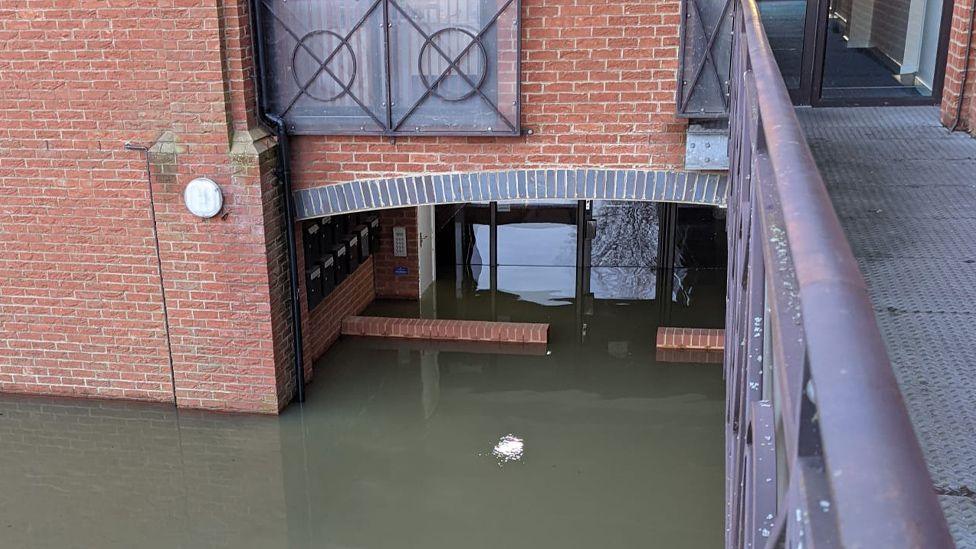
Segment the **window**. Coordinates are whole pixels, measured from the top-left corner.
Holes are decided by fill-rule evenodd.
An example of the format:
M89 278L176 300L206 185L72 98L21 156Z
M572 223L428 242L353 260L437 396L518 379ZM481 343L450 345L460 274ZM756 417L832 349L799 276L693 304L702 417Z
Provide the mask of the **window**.
M262 75L262 90L268 111L284 117L291 134L470 135L515 135L519 134L520 0L259 0L258 21L266 74Z

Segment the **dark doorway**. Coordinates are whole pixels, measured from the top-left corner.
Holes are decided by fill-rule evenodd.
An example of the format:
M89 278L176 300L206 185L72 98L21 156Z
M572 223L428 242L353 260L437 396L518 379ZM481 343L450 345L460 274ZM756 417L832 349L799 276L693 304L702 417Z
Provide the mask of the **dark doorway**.
M481 320L535 320L548 317L553 308L567 307L576 311L576 335L582 339L602 302L651 304L661 325L721 328L721 318L708 317L695 302L723 302L726 250L724 211L715 208L653 203L598 200L523 204L477 203L437 208L437 280L452 282L452 288L440 287L454 295L437 297L440 312L459 306L449 316ZM520 311L517 319L504 312L513 308Z
M941 100L953 0L759 0L763 23L786 83L795 103L802 105L828 106L935 104Z

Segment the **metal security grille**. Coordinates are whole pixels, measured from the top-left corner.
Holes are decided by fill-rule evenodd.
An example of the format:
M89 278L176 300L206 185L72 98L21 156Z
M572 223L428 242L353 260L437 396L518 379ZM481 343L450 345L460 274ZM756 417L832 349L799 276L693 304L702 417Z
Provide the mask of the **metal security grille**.
M262 99L266 110L285 119L289 133L321 135L353 134L408 135L519 135L520 39L520 0L256 0L255 18L262 61Z
M679 116L698 118L724 118L728 116L730 87L730 63L732 20L735 5L732 0L682 0L682 11L680 67L678 74L677 105Z

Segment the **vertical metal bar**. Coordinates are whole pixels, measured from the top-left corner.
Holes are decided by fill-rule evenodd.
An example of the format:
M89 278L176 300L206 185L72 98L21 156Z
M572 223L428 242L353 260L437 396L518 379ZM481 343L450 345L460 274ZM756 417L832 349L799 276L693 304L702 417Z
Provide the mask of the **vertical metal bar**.
M386 124L385 131L392 131L392 108L393 104L392 93L392 74L390 62L391 57L390 36L392 25L390 18L388 0L383 0L383 32L384 64L386 84Z
M289 136L283 119L267 113L264 115L276 124L279 153L279 178L282 184L282 191L285 210L284 221L284 229L288 252L289 274L289 282L292 305L293 350L295 365L295 372L296 390L295 399L300 403L305 401L305 378L303 337L301 309L301 300L298 276L297 247L295 235L296 229L294 197L292 193L290 163Z
M490 202L489 242L490 254L489 262L490 282L491 310L491 319L494 321L498 319L497 310L498 268L498 254L497 221L497 202Z
M776 473L775 417L771 403L767 401L757 401L752 404L750 413L751 419L750 430L752 450L751 455L752 477L753 481L749 498L752 502L749 520L750 526L746 539L753 548L763 547L771 536L775 521L778 479Z
M577 201L576 219L577 246L576 255L576 269L575 308L578 340L582 344L584 340L583 332L584 314L584 302L588 290L585 278L590 268L589 260L586 256L586 243L588 236L588 223L586 205L585 201Z
M455 254L455 296L459 301L462 297L462 291L464 275L466 273L465 264L467 257L463 241L464 237L463 223L464 225L464 208L462 207L457 212L454 218Z
M521 0L515 0L516 34L515 38L516 50L516 64L517 62L516 75L515 120L517 128L521 128L521 113L522 99L521 95L522 53L521 46L522 35Z
M494 267L498 265L497 227L497 212L498 214L497 202L490 202L489 219L490 217L490 265Z
M679 64L677 72L677 86L675 98L676 98L677 108L676 112L680 114L686 113L686 89L687 84L685 71L686 69L686 54L688 39L686 35L688 31L688 3L696 0L683 0L680 5L679 18L680 16L679 29L679 49L678 56Z
M268 78L265 55L265 34L266 32L264 20L261 12L264 6L262 0L251 0L250 4L252 25L254 30L252 43L254 54L256 61L258 93L257 98L258 108L261 113L268 112L268 103L269 99L268 86Z
M658 272L659 276L658 289L659 301L658 305L659 311L659 318L662 325L666 325L670 322L673 296L675 268L676 246L677 203L661 203L659 207L659 235Z
M822 88L826 59L826 46L827 22L830 0L808 0L807 19L805 29L803 65L805 70L801 76L801 87L803 77L807 76L806 104L819 105L822 97ZM811 50L808 54L807 49Z

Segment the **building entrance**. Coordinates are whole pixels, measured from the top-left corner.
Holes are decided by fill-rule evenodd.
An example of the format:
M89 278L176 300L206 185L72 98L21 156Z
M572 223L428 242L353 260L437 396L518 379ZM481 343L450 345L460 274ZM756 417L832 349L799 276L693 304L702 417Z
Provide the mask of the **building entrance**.
M944 0L759 0L764 26L788 88L796 103L824 106L934 104L941 100L952 3Z
M726 253L722 210L643 202L609 201L558 201L532 205L492 203L445 206L437 210L438 317L444 315L444 308L459 308L447 315L459 318L481 320L547 321L556 307L574 310L577 325L571 330L582 342L602 302L627 302L649 306L656 324L701 327L721 327L721 318L697 318L693 301L721 299L722 284L714 284L724 273Z

